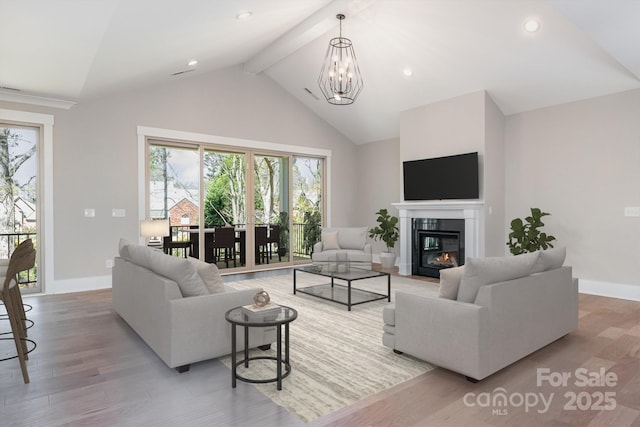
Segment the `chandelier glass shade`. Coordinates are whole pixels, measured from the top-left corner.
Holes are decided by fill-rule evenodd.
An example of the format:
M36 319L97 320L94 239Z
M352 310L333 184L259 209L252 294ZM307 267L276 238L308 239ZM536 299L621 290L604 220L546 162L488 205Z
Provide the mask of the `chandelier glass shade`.
M340 36L330 40L318 81L319 86L325 98L330 104L339 105L348 105L353 103L363 88L363 81L351 40L342 36L342 31L341 24L345 17L342 13L336 16L340 23Z

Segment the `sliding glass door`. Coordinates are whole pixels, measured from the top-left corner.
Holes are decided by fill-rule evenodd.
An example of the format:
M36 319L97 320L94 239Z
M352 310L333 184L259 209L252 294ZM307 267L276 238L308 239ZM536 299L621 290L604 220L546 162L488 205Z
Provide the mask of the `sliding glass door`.
M149 213L148 218L169 220L168 228L162 238L162 244L164 252L186 257L191 253L191 237L198 229L200 222L199 196L200 192L199 153L198 148L186 146L174 146L158 144L151 144L149 148L149 179L148 184L149 204Z
M38 158L40 129L36 127L12 125L0 123L0 258L8 259L19 244L24 240L31 239L37 248L39 202L38 197L38 178L39 162ZM23 293L38 292L42 289L38 281L37 266L40 262L36 261L36 265L33 269L19 273L19 285ZM41 250L37 250L38 258Z
M292 208L293 226L292 240L294 256L297 262L304 263L310 260L314 244L320 240L320 228L323 223L324 160L320 158L293 156L293 177L292 194L293 204Z
M322 158L303 157L290 153L269 153L231 147L217 147L210 144L180 144L161 141L152 141L147 143L148 163L148 217L170 219L171 235L164 240L171 246L166 252L179 256L192 256L228 270L263 269L309 261L313 245L320 237L319 227L322 223L324 180L324 162Z
M290 263L290 250L289 233L290 227L289 212L290 208L289 175L289 156L281 156L257 154L253 156L254 164L253 184L254 190L254 211L255 225L254 229L255 237L255 260L257 265L275 265L283 263Z

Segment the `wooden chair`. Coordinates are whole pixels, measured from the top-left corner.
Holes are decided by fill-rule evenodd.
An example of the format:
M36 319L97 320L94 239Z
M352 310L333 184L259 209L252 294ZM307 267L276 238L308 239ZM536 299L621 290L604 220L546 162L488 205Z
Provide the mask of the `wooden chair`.
M27 347L27 341L33 344L35 349L35 342L26 338L26 328L24 312L18 284L18 273L33 268L35 264L36 252L30 239L28 239L20 244L12 254L8 265L2 289L0 291L0 300L4 303L11 326L12 333L16 348L17 356L10 357L2 360L18 358L25 384L29 383L29 378L26 363L29 351Z
M269 243L268 241L267 226L255 226L255 236L256 258L256 262L261 263L266 262L268 265L269 261L269 251L268 247Z
M229 261L232 260L235 268L236 266L235 231L234 227L219 227L215 229L213 241L210 243L211 247L214 251L215 260L217 263L220 259L220 255L224 250L224 256L223 261L225 262L227 269L229 266Z
M267 241L268 241L269 258L271 258L273 254L273 244L275 243L279 249L280 231L280 225L270 225L269 228L270 229ZM279 261L282 261L279 250L277 251Z
M25 336L27 335L27 330L33 326L34 322L26 317L26 313L32 309L32 306L23 302L21 292L19 291L19 287L13 287L12 291L18 303L18 308L21 314L22 324ZM13 256L20 257L24 254L34 250L34 247L31 239L27 239L19 244L14 250L12 254ZM7 268L10 260L6 259L0 259L0 282L3 282L7 272ZM0 320L8 320L8 314L0 315ZM12 331L0 333L0 336L12 334Z

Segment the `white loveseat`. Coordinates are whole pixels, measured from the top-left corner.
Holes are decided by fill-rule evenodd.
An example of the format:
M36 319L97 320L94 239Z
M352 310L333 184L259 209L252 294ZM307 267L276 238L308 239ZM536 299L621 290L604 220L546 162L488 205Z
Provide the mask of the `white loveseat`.
M441 293L456 299L420 296L396 291L396 302L384 308L383 344L399 353L404 353L462 374L473 381L482 379L573 331L578 325L578 279L573 279L571 267L563 267L564 249L553 250L502 258L484 258L468 259L465 266L441 271Z
M112 277L112 288L113 308L125 321L168 366L182 372L187 371L192 363L231 354L231 326L225 319L225 312L234 307L253 303L253 295L263 289L238 290L223 284L215 266L193 259L177 258L148 247L121 243L120 257L116 257ZM276 341L275 328L250 328L249 346L254 347L269 345ZM238 351L244 348L243 340L238 340ZM238 336L243 333L239 329Z
M313 248L312 259L313 263L322 263L335 261L339 253L346 254L351 267L371 269L372 265L372 251L371 244L367 243L367 227L323 227L321 230L321 241L316 243Z

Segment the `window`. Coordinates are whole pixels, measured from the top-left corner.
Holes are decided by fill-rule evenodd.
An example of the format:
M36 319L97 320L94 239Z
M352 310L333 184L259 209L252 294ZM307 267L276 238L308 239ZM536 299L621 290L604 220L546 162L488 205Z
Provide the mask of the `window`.
M32 239L37 248L38 210L38 176L39 164L38 160L40 129L36 127L15 125L6 123L0 123L0 258L9 258L19 243L27 239ZM38 282L37 265L33 269L19 274L19 283L21 288L26 291L40 291Z
M220 268L250 269L299 262L308 262L313 244L320 238L319 228L323 222L325 207L325 173L328 151L193 134L179 133L157 129L139 128L140 141L146 154L144 167L147 171L145 179L147 216L171 219L172 240L188 239L192 242L191 255L215 264ZM187 199L193 206L193 215L189 215L190 221L186 224L187 212L182 208L180 221L174 221L171 211L184 204ZM215 235L224 236L222 228L231 228L235 235L235 244L223 243Z

